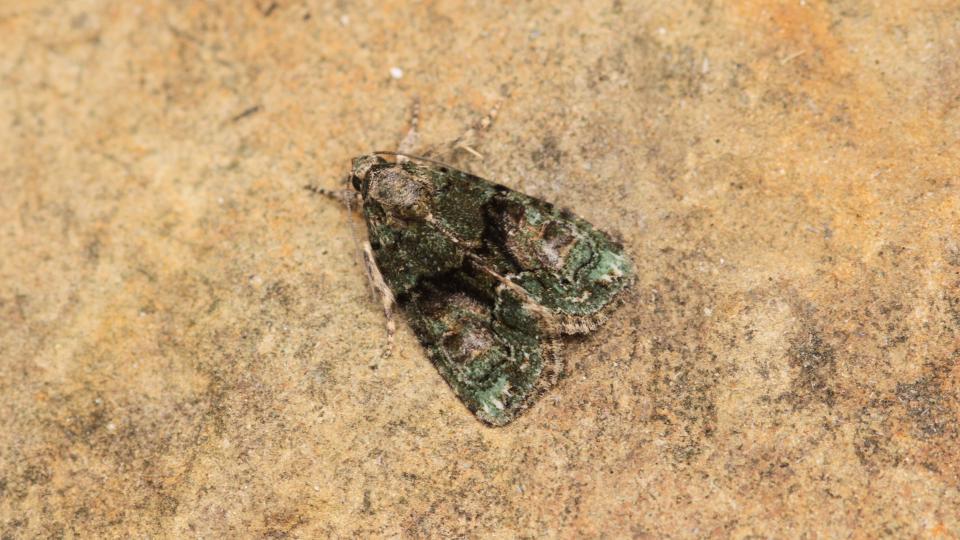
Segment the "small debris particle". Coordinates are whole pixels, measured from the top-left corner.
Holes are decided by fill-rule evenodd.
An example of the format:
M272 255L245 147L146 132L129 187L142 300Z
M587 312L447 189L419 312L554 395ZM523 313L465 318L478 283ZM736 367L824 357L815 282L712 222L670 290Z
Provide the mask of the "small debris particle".
M237 122L256 113L260 111L261 107L260 105L255 105L248 108L236 115L230 120L233 122Z

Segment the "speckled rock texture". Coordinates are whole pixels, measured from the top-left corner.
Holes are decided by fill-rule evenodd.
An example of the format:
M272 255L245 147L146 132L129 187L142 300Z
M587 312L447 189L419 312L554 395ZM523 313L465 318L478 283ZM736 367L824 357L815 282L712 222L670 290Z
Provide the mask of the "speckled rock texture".
M960 537L960 4L954 1L455 2L23 0L0 5L0 537L325 537L632 538L749 537ZM638 266L638 281L625 303L599 331L567 344L568 377L508 428L486 428L458 402L401 320L394 355L374 365L387 337L380 307L372 298L350 233L363 227L344 208L302 190L305 183L337 188L354 155L398 146L414 99L421 100L421 146L442 148L505 95L496 123L475 142L483 160L462 151L451 157L460 167L564 206L621 237Z

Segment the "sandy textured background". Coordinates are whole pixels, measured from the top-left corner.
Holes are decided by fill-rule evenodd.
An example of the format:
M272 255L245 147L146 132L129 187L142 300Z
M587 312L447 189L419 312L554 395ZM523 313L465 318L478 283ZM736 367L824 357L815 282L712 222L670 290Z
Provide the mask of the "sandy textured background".
M0 529L3 538L154 535L555 537L960 537L960 5L956 1L612 2L603 3L293 2L10 1L0 3ZM369 366L386 341L382 315L368 292L343 209L300 189L308 181L334 188L355 154L397 146L414 96L422 101L421 139L428 146L450 141L508 91L498 122L477 144L486 159L455 156L460 166L570 208L623 238L641 271L628 303L601 330L567 348L571 376L506 430L485 428L457 402L402 323L395 356L373 371Z

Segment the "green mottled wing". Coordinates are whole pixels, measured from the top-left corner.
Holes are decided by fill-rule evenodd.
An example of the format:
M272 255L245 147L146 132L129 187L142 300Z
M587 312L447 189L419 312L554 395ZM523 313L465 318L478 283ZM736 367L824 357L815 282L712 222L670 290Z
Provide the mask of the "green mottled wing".
M534 302L556 314L565 333L582 332L592 329L601 313L634 279L634 269L622 246L586 221L549 203L456 169L428 167L407 163L406 167L433 178L435 213L437 223L466 244L479 246L472 251L477 259L526 290Z
M584 220L567 211L561 210L546 202L509 189L492 198L486 209L488 220L493 226L491 234L519 269L511 273L510 279L527 291L534 301L559 315L565 332L582 332L592 329L597 318L619 293L632 283L634 275L632 263L619 244Z
M493 301L473 287L477 284L464 274L454 273L434 282L420 284L403 304L411 325L435 366L460 399L478 418L492 425L504 425L510 422L541 393L555 382L562 371L557 344L552 336L546 335L538 317L523 308L520 302L511 292L499 289Z

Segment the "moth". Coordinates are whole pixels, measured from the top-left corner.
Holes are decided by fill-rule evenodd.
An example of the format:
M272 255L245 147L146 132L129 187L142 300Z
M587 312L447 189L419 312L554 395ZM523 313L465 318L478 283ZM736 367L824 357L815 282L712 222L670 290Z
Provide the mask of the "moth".
M433 364L465 406L487 425L506 426L560 378L564 371L561 349L562 335L587 333L595 329L633 280L634 268L622 246L608 235L567 210L433 160L383 152L353 158L349 180L361 203L368 234L363 251L370 279L381 296L388 319L388 329L393 333L392 310L399 305ZM388 153L398 157L394 162L384 158Z

